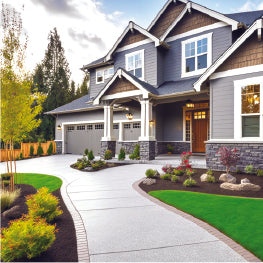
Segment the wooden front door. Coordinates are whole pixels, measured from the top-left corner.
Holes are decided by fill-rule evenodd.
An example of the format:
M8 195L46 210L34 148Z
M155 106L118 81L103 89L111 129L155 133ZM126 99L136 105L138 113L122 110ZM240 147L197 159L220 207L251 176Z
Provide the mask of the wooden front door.
M202 153L206 152L205 145L205 141L207 141L208 137L208 111L206 110L200 110L198 111L194 111L192 115L192 152L201 153Z

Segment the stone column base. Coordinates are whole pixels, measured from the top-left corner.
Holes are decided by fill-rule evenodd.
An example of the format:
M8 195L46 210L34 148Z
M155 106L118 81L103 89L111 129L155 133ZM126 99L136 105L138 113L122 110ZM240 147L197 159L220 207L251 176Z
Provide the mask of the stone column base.
M116 148L116 141L101 141L101 152L100 154L101 158L104 158L106 150L107 151L108 150L112 151L112 155L113 157L115 156Z
M154 160L155 158L155 149L156 141L141 141L139 142L140 146L140 159L143 160Z
M56 154L62 154L62 141L55 141L56 145Z

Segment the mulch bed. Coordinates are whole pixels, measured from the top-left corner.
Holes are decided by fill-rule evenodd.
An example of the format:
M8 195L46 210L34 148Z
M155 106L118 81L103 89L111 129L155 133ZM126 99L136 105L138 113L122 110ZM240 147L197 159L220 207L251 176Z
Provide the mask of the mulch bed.
M64 212L51 223L56 223L56 228L60 230L56 234L56 239L50 248L39 257L34 258L30 260L24 259L16 260L16 262L78 262L77 249L77 244L74 224L71 215L67 209L64 203L61 195L60 190L55 190L52 194L60 199L59 205ZM7 227L9 221L20 218L23 214L27 214L28 210L27 206L25 202L25 196L33 194L37 192L33 186L27 185L18 185L19 188L21 188L21 195L15 201L12 205L12 207L19 206L19 209L12 213L8 218L4 217L1 212L1 227Z
M70 167L76 170L78 170L84 172L94 172L102 170L109 168L118 167L118 166L129 165L125 163L113 163L109 162L109 164L107 161L106 165L98 169L86 170L88 169L79 169L75 167L74 168L74 164L70 165Z
M251 183L261 186L261 190L256 192L252 191L234 191L222 189L220 187L221 182L219 182L219 178L221 174L226 172L214 171L213 174L216 180L216 183L200 182L200 176L208 170L200 169L195 169L196 171L192 178L197 181L197 185L192 187L187 187L183 186L183 182L189 178L185 175L180 177L178 177L180 182L174 183L169 180L164 180L157 178L155 184L149 186L142 183L139 184L140 188L146 192L161 190L172 190L187 191L204 193L220 195L246 197L263 198L263 177L259 177L255 175L242 174L230 173L237 178L237 184L240 184L241 179L245 178L249 179Z

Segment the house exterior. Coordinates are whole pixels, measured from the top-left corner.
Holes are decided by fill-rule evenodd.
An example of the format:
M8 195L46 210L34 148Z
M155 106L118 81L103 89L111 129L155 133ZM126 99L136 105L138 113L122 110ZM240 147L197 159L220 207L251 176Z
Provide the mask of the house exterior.
M196 3L184 0L168 0L146 30L133 22L129 22L123 33L105 56L85 66L81 69L90 75L90 94L47 113L56 116L56 141L58 152L80 154L87 148L102 156L107 149L117 154L122 146L127 153L132 153L136 144L140 144L141 159L148 160L154 159L156 155L167 153L167 144L174 146L174 154L188 151L207 155L207 167L215 169L221 169L218 149L223 146L238 148L241 158L238 168L242 169L249 164L253 164L255 168L263 168L263 22L263 11L248 12L225 15L209 9Z

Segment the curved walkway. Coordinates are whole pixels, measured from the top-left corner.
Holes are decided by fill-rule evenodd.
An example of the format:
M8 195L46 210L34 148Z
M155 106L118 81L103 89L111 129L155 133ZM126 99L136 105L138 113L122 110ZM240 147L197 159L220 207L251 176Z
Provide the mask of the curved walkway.
M135 164L127 166L122 166L92 173L85 173L72 169L68 166L75 161L78 156L70 155L60 155L56 156L20 161L16 164L19 172L30 172L54 175L63 179L63 187L62 192L64 200L73 214L78 236L78 243L79 261L108 261L112 262L125 261L157 261L216 262L220 261L233 262L246 261L243 257L215 236L193 222L145 198L131 187L134 182L142 178L146 169L153 167L160 170L160 165ZM4 163L0 167L4 171ZM89 250L87 254L87 245Z

